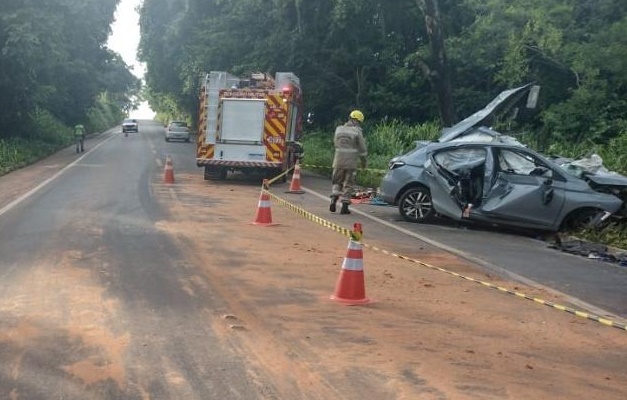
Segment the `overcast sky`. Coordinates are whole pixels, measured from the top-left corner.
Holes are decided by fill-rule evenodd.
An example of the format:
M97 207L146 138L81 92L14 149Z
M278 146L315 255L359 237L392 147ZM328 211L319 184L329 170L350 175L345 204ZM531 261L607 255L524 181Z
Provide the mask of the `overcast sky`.
M140 36L139 23L139 15L136 11L142 0L121 0L117 8L115 15L115 21L112 26L112 32L108 42L108 47L121 55L124 60L128 65L133 67L134 74L142 79L145 70L144 66L139 63L136 58L136 54ZM146 104L142 104L139 110L132 112L133 117L144 119L151 119L155 113Z

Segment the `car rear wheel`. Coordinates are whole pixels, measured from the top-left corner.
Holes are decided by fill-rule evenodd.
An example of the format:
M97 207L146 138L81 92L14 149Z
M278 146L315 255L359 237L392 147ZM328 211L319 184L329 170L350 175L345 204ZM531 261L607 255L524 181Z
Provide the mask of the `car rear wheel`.
M408 222L421 223L431 221L435 215L435 210L433 207L432 199L429 190L423 187L413 187L404 192L399 201L399 212L402 218Z

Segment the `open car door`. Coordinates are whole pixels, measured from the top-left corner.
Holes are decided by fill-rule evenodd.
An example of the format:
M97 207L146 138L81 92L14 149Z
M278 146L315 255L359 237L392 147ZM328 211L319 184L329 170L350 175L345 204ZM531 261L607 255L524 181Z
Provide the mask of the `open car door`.
M457 220L462 219L462 211L471 200L475 193L481 193L484 179L483 174L487 152L485 148L480 146L459 146L438 151L431 154L425 167L430 180L430 189L434 207L439 213Z

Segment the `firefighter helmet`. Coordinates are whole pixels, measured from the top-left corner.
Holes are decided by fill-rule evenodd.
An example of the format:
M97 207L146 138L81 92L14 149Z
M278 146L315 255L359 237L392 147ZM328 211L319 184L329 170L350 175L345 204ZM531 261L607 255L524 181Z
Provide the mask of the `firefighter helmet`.
M357 120L361 123L363 123L364 119L364 116L362 112L358 110L354 110L350 113L349 117L353 119Z

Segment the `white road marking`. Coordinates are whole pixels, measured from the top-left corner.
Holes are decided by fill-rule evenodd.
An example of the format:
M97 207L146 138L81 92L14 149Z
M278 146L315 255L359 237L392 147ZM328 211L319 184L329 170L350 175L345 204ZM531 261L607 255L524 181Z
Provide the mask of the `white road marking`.
M415 238L447 252L451 253L503 276L514 280L529 286L546 290L564 297L573 304L583 309L595 314L608 316L615 315L608 311L588 303L580 299L562 292L533 280L517 274L488 262L463 251L403 228L352 207L351 212L362 216L408 236ZM307 188L300 186L304 191L329 202L329 197Z
M69 169L73 167L77 164L84 158L112 139L117 137L113 135L99 143L95 146L86 152L77 159L71 163L67 165L52 176L35 187L17 198L2 208L0 210L0 217L14 208L22 202L29 198L40 190L63 174Z

